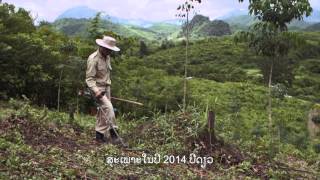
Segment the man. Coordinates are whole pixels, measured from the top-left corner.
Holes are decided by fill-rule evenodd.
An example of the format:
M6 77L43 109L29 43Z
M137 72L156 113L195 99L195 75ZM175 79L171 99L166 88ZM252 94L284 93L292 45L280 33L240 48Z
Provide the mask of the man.
M97 51L96 51L90 55L87 61L86 80L87 85L93 93L99 104L103 111L98 111L95 129L96 131L96 141L103 143L108 143L107 136L111 136L112 143L121 145L122 139L118 135L117 127L115 123L115 115L113 107L111 103L111 88L110 90L111 82L110 75L112 70L111 63L110 54L114 51L121 51L116 45L116 40L109 36L104 36L103 39L96 39L96 43L99 47Z

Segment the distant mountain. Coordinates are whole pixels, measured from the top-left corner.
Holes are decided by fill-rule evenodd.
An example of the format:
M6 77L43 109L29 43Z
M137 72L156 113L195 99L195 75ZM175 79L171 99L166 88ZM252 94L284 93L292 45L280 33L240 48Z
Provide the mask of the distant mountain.
M88 19L93 18L99 11L90 8L86 6L78 6L67 10L60 15L58 17L56 20L68 18L79 19L85 18ZM150 27L160 22L149 21L141 19L126 19L108 15L105 11L101 13L101 18L105 20L120 24L128 25L132 25L141 27L146 28ZM178 20L175 19L171 20L167 20L160 23L164 23L176 25L181 25L182 23Z
M67 10L60 15L55 19L59 20L57 19L72 18L78 18L76 19L86 18L88 19L94 17L99 11L92 9L91 9L86 6L79 6Z
M230 12L225 15L220 17L222 19L228 23L230 24L233 33L234 32L238 30L247 30L249 26L259 21L254 17L248 14L248 11L243 10L236 10ZM311 16L301 21L295 20L291 22L288 26L289 30L303 30L316 22L320 22L320 11L316 10L315 9Z
M253 24L259 21L259 20L252 16L248 15L239 15L241 16L230 17L223 20L230 24L232 31L233 32L240 30L246 30ZM289 31L290 30L296 30L300 31L313 24L312 22L311 22L295 20L288 24Z
M289 30L298 30L300 31L313 24L314 23L303 20L299 21L300 20L294 20L289 24L288 25Z
M216 18L217 19L221 19L223 20L231 18L240 16L249 15L249 11L246 9L236 9L232 10L225 14Z
M193 17L193 18L190 22L189 26L192 39L193 38L203 37L212 36L218 36L229 35L231 34L231 30L229 24L221 20L218 20L210 21L209 17L208 17L201 15L197 15ZM184 25L182 30L183 30L184 33L186 30L186 26ZM179 34L182 35L182 32Z
M154 23L155 22L148 21L141 19L129 19L119 18L114 16L110 16L104 13L103 13L101 17L106 20L110 21L114 23L129 25L139 26L142 27L147 28L153 25Z
M172 20L167 20L160 22L163 23L170 24L180 26L184 23L180 20L178 19L174 19Z
M127 37L136 37L145 40L151 40L149 41L168 38L172 34L176 33L180 31L180 26L170 24L162 23L153 24L151 27L147 28L140 27L138 26L121 24L112 22L107 20L102 20L100 32L108 31L112 31L122 36ZM88 29L90 25L90 19L86 19L84 18L80 19L69 18L59 19L51 24L58 30L69 36L75 36L88 37L89 35Z
M257 21L253 16L247 15L241 15L237 16L233 16L225 19L222 19L230 24L237 24L245 26L249 26L253 24L253 23Z
M201 25L198 24L193 30L193 35L198 36L217 35L223 33L219 31L228 32L228 28L233 32L240 30L247 30L249 26L258 21L258 20L248 14L248 10L244 9L235 9L219 17L223 22L220 21L210 22L209 18L201 18L197 20L198 16L194 21L201 20ZM183 22L177 19L162 21L164 22L159 22L149 21L141 19L126 19L108 15L106 12L102 12L101 17L103 19L107 22L112 22L113 24L126 25L126 28L132 29L136 29L135 26L139 27L145 30L149 30L154 31L158 34L161 34L161 36L171 34L175 34L175 36L178 36L179 29ZM58 16L57 20L69 18L74 19L89 19L93 17L100 11L89 8L86 6L79 6L67 10ZM290 30L303 30L315 23L320 21L320 10L314 10L311 16L303 20L305 21L295 21L291 22L288 26ZM72 26L68 26L66 31L72 34L77 33L76 27L80 28L80 32L83 32L83 23L78 23L82 21L75 22L74 20L70 20L73 21ZM222 25L221 27L211 28L213 27ZM217 30L218 29L218 33L213 30Z
M221 16L217 18L220 19L226 22L230 25L232 33L233 32L240 30L246 30L253 24L259 20L254 19L256 18L254 17L249 15L249 11L246 9L235 9Z
M310 26L309 26L306 28L304 29L307 31L320 31L320 23L315 23L317 24L314 24Z
M258 21L253 16L247 15L239 15L237 16L229 16L228 18L224 19L223 20L229 24L231 28L232 32L234 32L238 30L246 30L253 24Z
M249 15L249 11L246 9L235 9L233 10L232 10L225 14L217 18L217 19L221 19L224 20L240 16L244 17L244 15ZM319 22L320 22L320 9L314 9L311 15L312 16L306 17L305 16L304 21L312 23Z
M162 39L160 38L177 37L171 34L176 34L180 31L182 22L176 19L163 21L164 22L157 22L149 21L141 19L126 19L108 15L106 12L101 12L102 25L103 31L107 29L125 37L134 36L142 39L151 40ZM58 17L53 24L57 29L68 35L73 36L88 36L88 28L90 23L89 20L95 16L99 11L89 8L85 6L79 6L67 10Z

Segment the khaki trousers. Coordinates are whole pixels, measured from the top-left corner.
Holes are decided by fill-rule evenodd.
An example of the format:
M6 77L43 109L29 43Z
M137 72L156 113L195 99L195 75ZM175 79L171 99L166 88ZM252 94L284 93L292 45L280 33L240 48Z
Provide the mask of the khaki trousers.
M113 128L117 129L118 128L116 125L115 120L116 120L113 106L111 102L111 92L109 84L108 86L104 87L98 87L100 91L104 91L106 92L104 96L98 100L98 102L100 105L98 111L96 119L96 125L95 130L105 135L105 136L109 136L109 130Z

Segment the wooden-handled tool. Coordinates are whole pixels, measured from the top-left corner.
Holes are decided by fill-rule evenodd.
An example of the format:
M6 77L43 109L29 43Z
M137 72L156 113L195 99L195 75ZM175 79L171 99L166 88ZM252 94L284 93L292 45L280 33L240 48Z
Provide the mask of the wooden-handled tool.
M124 99L113 97L110 98L112 99L125 102L137 105L142 106L143 106L143 104L138 102L133 101Z

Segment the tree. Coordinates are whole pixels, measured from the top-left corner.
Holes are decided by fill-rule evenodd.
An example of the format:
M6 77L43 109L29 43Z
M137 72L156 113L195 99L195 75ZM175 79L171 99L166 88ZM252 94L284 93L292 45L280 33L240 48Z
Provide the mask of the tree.
M148 48L145 42L144 41L140 41L140 46L139 53L140 57L142 57L146 55L148 55Z
M98 12L95 16L90 22L90 26L88 30L90 34L90 38L94 39L101 38L101 34L102 34L100 30L101 28L101 12Z
M48 23L42 23L37 28L33 23L32 19L28 12L23 9L17 9L12 5L4 3L0 5L0 78L0 98L6 99L9 97L19 98L22 94L26 96L36 104L41 105L45 105L49 107L57 107L57 90L61 92L61 99L59 96L59 101L62 107L71 100L72 95L76 94L75 87L80 87L80 83L79 79L84 79L84 77L78 78L86 71L80 68L85 67L82 60L78 58L69 58L78 55L78 46L77 42L58 32ZM60 65L65 65L62 75ZM70 63L72 67L66 66Z
M177 9L180 12L176 15L179 17L186 18L185 30L186 46L185 60L184 69L184 86L183 105L183 112L185 112L186 108L186 103L187 85L187 73L188 57L189 39L190 34L189 33L190 29L189 24L189 12L193 10L195 6L193 5L196 3L201 3L201 0L185 0L185 1L183 4L179 5Z
M273 145L273 138L272 105L271 91L274 66L275 62L280 60L288 55L289 51L295 44L299 44L299 39L292 33L287 33L287 24L296 19L301 20L304 16L308 16L312 13L312 9L308 0L249 0L249 13L257 17L261 22L256 23L251 27L249 32L240 32L235 38L235 42L244 41L248 41L249 47L254 49L257 55L260 55L269 58L269 66L270 68L268 82L268 113L269 127L271 139ZM243 0L238 1L243 2Z
M35 31L35 27L33 23L33 19L31 17L29 12L22 8L20 8L16 10L15 6L7 3L1 3L0 6L0 20L1 18L0 24L1 34L7 34L26 33L30 33Z
M304 16L310 16L312 11L312 7L310 5L309 0L249 0L249 12L250 14L255 16L260 20L263 22L267 22L271 23L275 26L277 30L286 31L287 29L287 24L296 19L298 20L302 20ZM245 0L239 0L239 2L243 2Z

